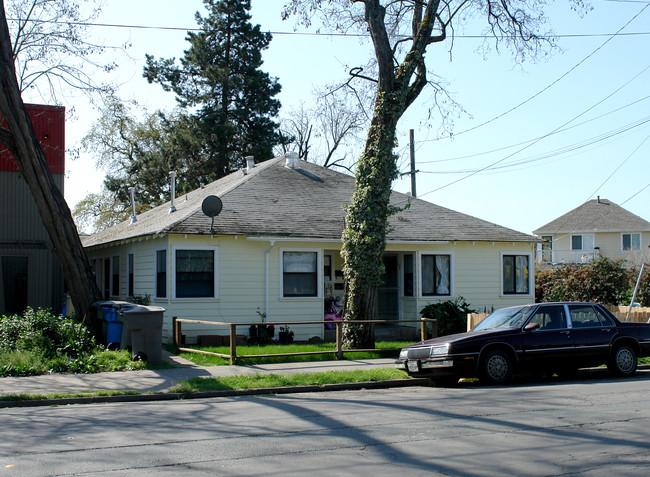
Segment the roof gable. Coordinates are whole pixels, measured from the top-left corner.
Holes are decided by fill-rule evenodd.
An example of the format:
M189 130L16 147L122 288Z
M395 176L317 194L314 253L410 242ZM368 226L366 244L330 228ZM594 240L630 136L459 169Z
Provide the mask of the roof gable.
M649 222L606 199L599 198L585 203L532 232L538 235L543 234L583 232L616 232L621 231L632 232L650 231L650 222Z
M221 212L214 220L213 233L219 235L275 236L305 238L340 239L343 230L345 211L354 190L354 177L299 160L297 169L286 167L284 157L279 157L257 165L246 174L238 171L175 200L176 212L169 213L170 202L139 215L133 225L127 221L93 235L83 241L86 247L147 235L170 233L210 235L211 219L202 213L201 204L204 198L210 195L217 195L224 205ZM409 207L390 218L387 239L394 241L501 241L532 242L537 241L533 236L512 230L393 191L390 204L402 207L411 202Z

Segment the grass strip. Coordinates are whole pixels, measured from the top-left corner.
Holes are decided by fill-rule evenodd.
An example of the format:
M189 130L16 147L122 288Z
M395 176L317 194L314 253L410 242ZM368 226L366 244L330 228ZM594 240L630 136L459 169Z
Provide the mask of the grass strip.
M194 378L182 381L169 392L182 393L227 390L235 390L297 386L302 386L367 382L401 379L407 379L408 375L404 371L390 368L344 371L331 371L315 373L283 374L266 374L244 375L214 378Z
M135 391L92 391L90 392L68 393L36 394L26 394L4 395L0 396L0 402L15 401L46 400L53 399L84 398L131 395L138 395L143 393Z
M263 345L247 345L237 346L237 355L260 355L252 358L237 358L237 364L243 365L297 362L327 361L336 359L334 343L305 344L301 343L288 345L273 344ZM377 342L374 346L382 351L345 353L345 359L367 359L393 357L397 357L400 349L413 343L411 342ZM187 352L182 352L179 356L202 366L221 366L230 364L228 360L220 357ZM191 346L198 350L226 354L230 354L230 349L226 346ZM290 353L313 352L321 351L327 353L320 355L288 356L266 357L261 355ZM169 350L175 353L177 350Z

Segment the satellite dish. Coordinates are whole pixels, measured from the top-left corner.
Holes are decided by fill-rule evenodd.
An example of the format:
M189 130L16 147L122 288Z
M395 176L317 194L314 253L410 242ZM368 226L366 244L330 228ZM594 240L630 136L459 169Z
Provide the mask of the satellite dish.
M221 211L223 206L221 201L219 197L212 195L210 195L203 200L202 205L202 212L207 216L211 217L212 219L210 230L211 233L214 233L213 227L214 223L214 217L218 215Z

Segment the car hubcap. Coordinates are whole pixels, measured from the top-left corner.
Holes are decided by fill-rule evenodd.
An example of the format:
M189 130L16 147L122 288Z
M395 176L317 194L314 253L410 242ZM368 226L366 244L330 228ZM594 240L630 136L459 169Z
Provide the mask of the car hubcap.
M490 376L495 380L502 380L507 375L508 367L507 361L504 357L499 355L496 355L491 357L488 361L487 365L487 369Z
M621 372L628 373L633 369L634 365L634 358L632 353L628 348L623 348L618 351L616 357L617 365Z

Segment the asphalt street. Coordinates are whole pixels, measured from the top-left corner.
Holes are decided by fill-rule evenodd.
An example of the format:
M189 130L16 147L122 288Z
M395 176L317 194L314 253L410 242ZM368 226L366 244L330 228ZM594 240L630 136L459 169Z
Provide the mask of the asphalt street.
M590 375L574 381L521 381L512 386L484 387L472 384L451 388L415 387L395 389L327 392L163 402L124 403L1 409L0 476L91 475L328 475L464 475L468 476L525 475L560 475L633 476L646 475L650 466L650 371L642 370L635 378L624 380Z

